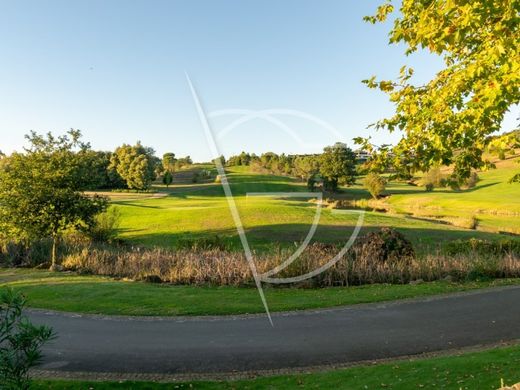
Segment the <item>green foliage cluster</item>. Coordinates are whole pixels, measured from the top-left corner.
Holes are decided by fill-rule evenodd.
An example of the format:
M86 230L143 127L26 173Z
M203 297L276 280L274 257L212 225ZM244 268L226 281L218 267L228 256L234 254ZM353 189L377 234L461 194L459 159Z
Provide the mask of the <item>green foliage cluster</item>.
M156 168L159 164L157 159L154 155L153 149L144 146L139 142L133 146L125 144L117 148L111 156L108 169L116 172L125 182L129 189L147 189L156 177Z
M348 185L353 184L355 180L356 170L355 168L356 160L355 154L345 144L337 143L336 144L325 148L319 159L319 172L324 181L324 185L327 190L334 191L337 189L339 184Z
M502 0L449 1L441 0L403 0L390 33L390 44L405 44L407 55L421 48L443 57L445 67L431 80L422 86L412 83L413 69L403 66L396 81L377 81L374 77L363 81L371 88L377 88L386 93L396 108L395 115L375 123L376 128L403 132L403 137L392 150L393 165L404 170L424 171L435 165L454 165L453 177L458 180L467 179L473 170L491 165L482 155L491 141L490 135L499 130L504 116L508 109L520 101L520 17L518 1ZM379 7L376 15L364 19L373 23L385 21L394 8L390 1ZM376 151L373 160L385 164L388 156ZM371 147L369 140L358 139L367 149Z
M26 303L25 297L19 293L15 293L11 288L4 288L0 293L0 388L16 390L25 389L29 389L31 383L28 372L30 368L39 363L42 357L41 348L43 344L55 337L54 333L51 328L44 326L35 326L26 318L22 314L22 310Z
M0 240L31 241L49 237L53 240L52 257L53 266L56 261L56 246L61 235L68 230L89 231L95 224L96 215L105 210L108 202L106 198L97 195L87 196L82 192L91 186L93 177L89 168L89 145L81 142L81 132L72 129L65 135L56 138L49 133L44 137L33 132L27 136L30 146L24 153L14 153L8 157L0 172Z
M171 172L169 170L165 172L162 179L163 183L167 187L172 184L173 180L173 176Z
M384 191L387 183L386 179L382 177L378 174L373 172L370 172L363 181L364 186L370 193L374 199L379 198Z
M324 148L324 153L317 155L295 155L277 154L270 151L259 156L243 152L237 156L231 156L227 161L228 166L244 165L253 167L253 169L267 171L272 174L279 175L288 175L298 177L303 181L307 181L310 188L314 189L319 178L323 179L323 184L326 190L335 191L340 184L349 185L353 183L357 174L356 167L357 161L354 153L344 143L336 143L335 145Z

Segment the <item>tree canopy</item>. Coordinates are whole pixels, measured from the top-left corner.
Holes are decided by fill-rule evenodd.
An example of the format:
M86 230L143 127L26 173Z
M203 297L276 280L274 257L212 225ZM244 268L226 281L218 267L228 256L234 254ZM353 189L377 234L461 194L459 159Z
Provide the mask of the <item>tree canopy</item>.
M0 233L6 238L25 240L53 238L52 263L56 262L56 244L61 234L68 229L82 230L91 228L94 224L96 215L105 210L107 206L107 199L99 196L85 196L82 191L88 189L92 182L92 176L86 156L90 149L89 145L81 142L81 132L71 129L66 135L55 137L50 133L45 136L39 135L33 132L26 137L30 145L23 153L14 153L6 158L0 171Z
M141 190L149 188L152 182L156 177L156 168L158 162L154 155L153 149L144 146L139 142L134 146L125 144L117 148L111 156L109 169L113 169L126 183L129 189L134 189Z
M391 102L395 104L395 115L376 122L375 127L402 132L402 138L393 149L393 156L404 160L406 165L394 158L393 162L398 169L407 166L414 171L420 170L424 171L435 164L454 165L453 176L460 180L469 177L472 169L479 169L490 165L483 155L492 134L500 130L505 113L520 101L520 0L402 0L399 14L396 18L389 36L391 44L405 44L407 55L421 48L443 57L445 67L423 86L412 83L413 69L403 65L396 80L376 80L376 76L364 81L370 88L377 88L388 94ZM393 3L389 1L378 8L376 15L364 17L366 21L373 23L385 21L394 10ZM371 143L368 139L356 139L368 149ZM374 152L374 161L381 160L381 155Z
M356 174L355 165L356 161L355 154L344 143L336 143L335 145L324 148L324 152L319 159L319 170L320 174L324 180L325 187L329 190L335 191L339 184L344 184L349 185L354 183Z

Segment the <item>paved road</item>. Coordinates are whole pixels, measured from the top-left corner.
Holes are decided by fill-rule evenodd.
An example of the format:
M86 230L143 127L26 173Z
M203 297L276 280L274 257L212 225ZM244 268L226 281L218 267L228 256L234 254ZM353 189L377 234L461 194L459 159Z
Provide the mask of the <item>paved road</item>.
M139 373L186 374L278 369L344 363L401 356L520 339L520 287L510 287L428 299L349 307L319 311L279 314L272 316L276 327L272 328L265 316L204 318L138 318L82 316L32 311L28 315L36 322L52 325L60 337L45 349L46 357L43 368L51 370Z

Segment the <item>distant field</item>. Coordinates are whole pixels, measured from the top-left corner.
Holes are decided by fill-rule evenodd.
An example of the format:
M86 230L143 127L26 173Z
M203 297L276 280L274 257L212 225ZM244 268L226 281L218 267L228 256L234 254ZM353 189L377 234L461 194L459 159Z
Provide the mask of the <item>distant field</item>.
M483 173L477 187L467 191L455 192L448 189L441 189L427 194L423 188L399 183L390 183L388 190L391 195L386 202L397 213L366 212L363 231L384 226L391 226L400 230L415 243L419 251L432 251L449 240L474 237L490 239L503 238L507 236L494 233L500 231L517 232L520 228L520 185L506 182L520 166L510 161L499 163L499 169ZM114 205L120 209L122 217L120 236L123 238L142 245L173 247L181 240L219 235L236 247L241 247L223 190L220 184L209 182L192 184L187 181L185 172L182 184L175 184L168 189L162 186L156 186L157 190L168 195L161 198L114 199ZM316 204L304 198L294 199L281 199L246 197L247 192L298 192L307 191L304 184L292 178L251 173L244 167L232 167L227 169L231 186L248 238L254 249L261 250L277 244L287 246L302 241L309 230L316 211ZM343 242L349 237L358 218L358 214L336 215L329 210L324 208L314 240L329 242ZM443 223L442 219L469 217L475 213L479 220L481 231L470 230ZM353 187L344 189L343 197L354 199L369 199L369 195L359 183Z

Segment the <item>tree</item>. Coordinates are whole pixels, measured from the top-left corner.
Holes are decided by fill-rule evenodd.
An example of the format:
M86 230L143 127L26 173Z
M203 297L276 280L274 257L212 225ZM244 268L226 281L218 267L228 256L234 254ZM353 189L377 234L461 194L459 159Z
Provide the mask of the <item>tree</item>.
M224 155L222 155L217 158L213 160L213 162L216 166L220 161L220 164L223 168L226 164L226 160Z
M370 193L374 199L378 199L385 189L387 183L385 179L376 173L370 172L366 177L363 182L364 186Z
M8 239L17 240L52 239L51 268L56 268L58 242L63 232L71 229L88 230L95 224L95 217L106 209L108 201L104 196L88 196L83 193L93 183L86 156L90 146L81 142L81 133L77 130L70 130L67 134L56 138L49 132L45 137L32 132L26 137L31 146L22 153L14 153L7 158L0 175L0 234Z
M175 155L174 153L165 153L163 156L162 161L162 165L164 169L165 172L169 172L173 173L175 170L175 164L176 160Z
M3 288L0 294L0 388L5 389L29 389L30 386L29 369L39 363L42 357L41 348L44 343L54 338L55 334L52 329L46 326L34 326L28 319L22 315L22 311L26 303L25 297L19 293L15 293L11 288Z
M250 165L251 157L249 154L243 151L242 151L238 157L239 159L239 165L247 166Z
M324 184L327 189L333 191L337 190L339 184L350 185L354 183L356 174L355 165L356 158L354 152L343 143L336 143L335 145L324 148L324 152L320 157L319 161L320 169L320 174L324 180Z
M431 80L423 85L416 85L411 82L414 69L403 66L400 71L400 76L394 81L376 81L375 77L363 81L371 88L377 88L388 94L391 102L395 104L395 115L375 123L376 128L387 128L390 132L399 131L404 135L393 150L395 156L406 156L405 161L412 161L412 171L426 171L433 165L454 165L453 177L460 181L470 176L472 169L478 169L491 165L483 156L490 135L499 130L505 114L509 108L520 101L520 31L519 4L517 0L476 0L472 1L442 0L403 0L397 17L389 36L391 44L405 44L407 55L421 48L443 57L445 67ZM394 8L390 1L379 7L375 16L369 16L364 19L373 23L385 21Z
M190 156L185 156L187 157L177 159L177 160L175 163L175 169L178 170L189 166L193 164L193 162Z
M318 158L315 156L297 156L293 162L294 170L294 174L299 177L300 177L302 181L307 181L311 177L316 174L319 170Z
M167 170L163 176L163 184L165 184L167 188L171 185L173 180L173 176L171 172Z
M157 164L153 149L144 146L139 142L133 146L125 144L117 148L114 152L111 157L109 169L113 169L125 181L128 188L132 189L143 190L148 188L156 177L155 171Z

